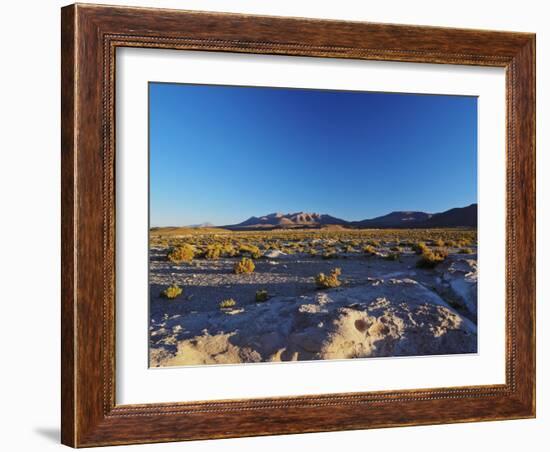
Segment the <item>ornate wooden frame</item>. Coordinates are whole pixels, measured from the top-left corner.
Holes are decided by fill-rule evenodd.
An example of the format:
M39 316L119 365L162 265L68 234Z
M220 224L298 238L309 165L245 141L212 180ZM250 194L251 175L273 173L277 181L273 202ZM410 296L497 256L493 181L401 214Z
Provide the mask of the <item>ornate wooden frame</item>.
M62 443L75 447L354 429L535 417L535 34L272 17L77 4L62 8L62 433ZM219 401L116 406L114 344L115 320L115 241L114 106L115 48L124 46L341 58L505 67L506 73L507 134L506 315L506 384L500 385Z

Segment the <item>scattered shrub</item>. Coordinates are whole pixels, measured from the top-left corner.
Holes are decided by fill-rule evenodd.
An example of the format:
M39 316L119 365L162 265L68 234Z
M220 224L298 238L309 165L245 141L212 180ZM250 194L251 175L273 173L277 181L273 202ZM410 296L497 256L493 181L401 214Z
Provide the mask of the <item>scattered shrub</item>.
M373 255L377 254L377 252L375 248L371 245L366 245L363 249L364 253L369 255Z
M188 262L192 261L195 255L194 247L188 244L185 244L171 249L168 254L167 257L168 260L175 263Z
M473 249L469 248L461 248L459 251L460 254L472 254L474 253Z
M258 246L245 244L241 245L239 250L241 254L249 254L252 258L257 259L261 257L261 252Z
M315 281L318 288L322 289L331 288L337 287L341 285L341 281L338 279L341 274L341 268L333 268L328 276L323 273L319 273L315 278Z
M220 256L222 251L222 247L218 245L208 245L204 254L205 259L218 259Z
M267 290L263 289L261 290L256 291L255 298L256 302L263 302L268 300L269 299L269 295Z
M222 248L222 253L226 255L227 256L232 257L236 255L237 253L233 245L229 244L225 244Z
M251 259L247 258L242 258L241 260L237 262L234 266L234 273L238 274L245 273L252 273L255 269L255 265L253 261Z
M338 257L336 250L333 248L328 248L330 249L325 249L322 256L323 259L333 259Z
M174 299L181 295L183 293L183 289L178 286L174 284L169 286L161 292L161 296L164 298L170 299Z
M230 298L231 299L222 300L219 304L219 308L222 309L230 308L235 306L236 305L236 301L234 299Z
M398 229L376 230L371 229L327 230L302 229L278 231L245 231L234 233L227 231L212 231L199 228L195 229L181 228L175 231L151 228L150 245L155 254L159 251L164 254L162 258L177 264L191 262L200 258L211 259L238 257L237 261L243 257L254 259L261 258L266 250L280 250L288 254L307 253L312 256L317 255L326 259L342 258L351 254L383 256L389 253L401 253L401 259L412 250L420 257L427 251L442 247L454 253L460 253L462 249L471 249L475 256L477 241L477 234L475 230L442 228L437 230L419 229Z
M401 255L400 253L396 252L392 252L390 253L389 253L383 258L390 261L397 261L400 259Z
M429 249L425 242L417 242L412 245L412 248L415 253L419 255L429 251Z
M422 254L421 258L417 262L417 267L422 268L433 268L437 265L445 260L448 254L445 250L438 249L440 250L428 250Z

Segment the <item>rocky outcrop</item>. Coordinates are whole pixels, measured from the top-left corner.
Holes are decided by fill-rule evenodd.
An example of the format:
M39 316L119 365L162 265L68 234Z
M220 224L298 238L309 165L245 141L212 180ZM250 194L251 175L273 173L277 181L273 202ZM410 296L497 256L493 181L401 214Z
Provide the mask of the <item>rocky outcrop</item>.
M477 258L463 258L455 260L450 260L442 267L441 282L439 291L444 298L455 308L473 321L477 323L477 295L478 285Z
M150 366L169 366L189 364L230 363L356 358L466 353L477 352L477 326L469 319L455 310L435 291L411 279L383 279L371 278L366 284L353 287L338 288L297 297L274 297L266 302L249 305L243 308L171 316L151 325L151 345ZM466 294L458 282L461 276L466 279L468 273L458 263L446 270L448 289Z

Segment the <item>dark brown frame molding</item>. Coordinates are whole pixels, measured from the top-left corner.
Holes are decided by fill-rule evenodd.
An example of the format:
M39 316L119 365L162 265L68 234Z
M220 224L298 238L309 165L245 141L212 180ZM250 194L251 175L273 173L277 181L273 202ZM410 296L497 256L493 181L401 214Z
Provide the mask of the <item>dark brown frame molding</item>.
M62 373L62 443L76 447L370 428L397 426L526 418L535 417L535 34L257 16L77 4L62 8ZM115 403L115 259L114 86L116 47L140 47L339 58L504 67L506 71L507 138L506 145L507 176L506 265L506 384L498 385L254 399L121 406Z

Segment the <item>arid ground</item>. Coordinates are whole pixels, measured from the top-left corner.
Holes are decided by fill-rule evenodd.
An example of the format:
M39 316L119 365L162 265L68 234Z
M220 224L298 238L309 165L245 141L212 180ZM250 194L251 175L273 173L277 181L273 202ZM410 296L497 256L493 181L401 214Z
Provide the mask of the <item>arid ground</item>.
M215 228L153 228L150 233L150 363L151 367L325 359L334 359L468 353L477 353L477 238L475 229L349 229L334 227L323 229L300 229L238 232Z

